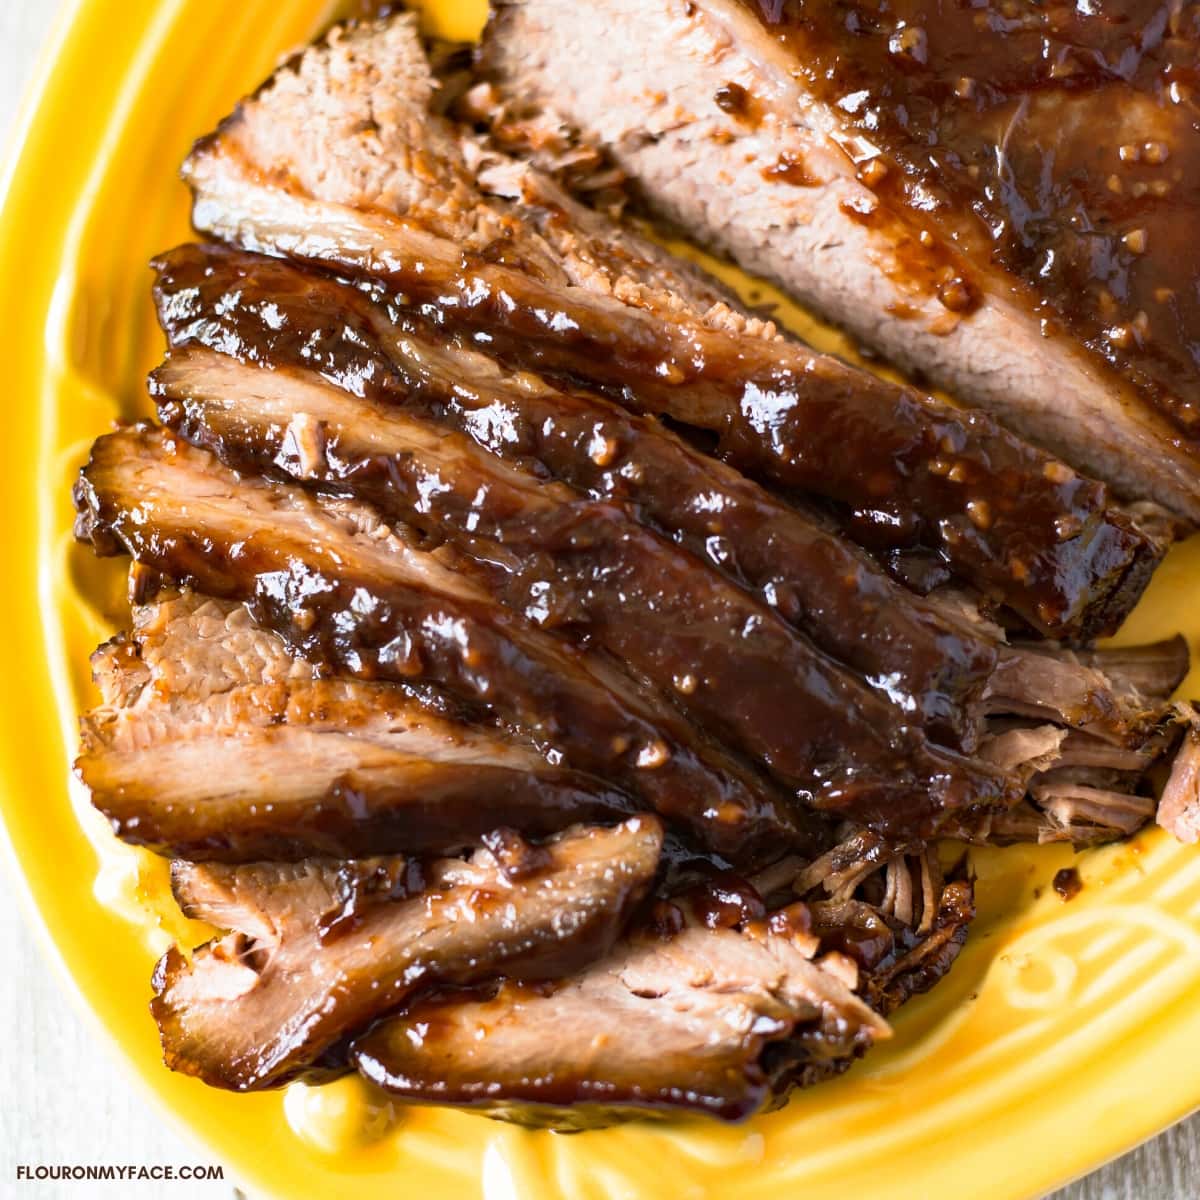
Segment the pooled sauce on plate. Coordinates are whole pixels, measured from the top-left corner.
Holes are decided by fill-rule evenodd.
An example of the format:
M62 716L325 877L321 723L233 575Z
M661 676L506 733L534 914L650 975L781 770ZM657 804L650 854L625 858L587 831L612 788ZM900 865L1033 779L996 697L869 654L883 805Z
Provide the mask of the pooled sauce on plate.
M1062 325L1113 366L1173 423L1181 439L1200 439L1200 274L1195 232L1200 228L1200 4L1183 0L1053 0L1042 4L1008 0L745 0L798 51L810 88L833 105L862 139L880 152L868 181L883 202L928 223L978 261L993 261L1036 290L1032 302L1047 334ZM940 299L950 309L968 310L978 301L977 284L966 272Z

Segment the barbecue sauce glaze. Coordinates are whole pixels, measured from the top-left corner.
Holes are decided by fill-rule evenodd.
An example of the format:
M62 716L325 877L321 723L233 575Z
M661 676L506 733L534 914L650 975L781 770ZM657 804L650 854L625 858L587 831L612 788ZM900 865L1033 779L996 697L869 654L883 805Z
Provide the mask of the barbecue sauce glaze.
M1172 423L1181 443L1200 440L1200 287L1194 238L1200 225L1200 4L1178 0L1055 0L1038 4L1014 0L744 0L790 48L810 90L832 105L856 136L847 147L890 216L935 235L942 260L953 265L929 280L948 309L966 311L978 304L980 284L963 260L1005 268L1014 292L1033 307L1047 336L1064 329L1105 360Z
M540 477L560 479L598 500L626 506L730 577L757 592L787 620L812 635L823 650L861 671L918 723L955 747L973 749L973 730L960 716L971 705L995 665L995 648L968 628L950 625L905 591L899 590L835 534L761 489L667 435L656 422L579 392L508 388L473 394L466 379L405 369L401 355L385 353L366 296L332 281L271 260L197 247L182 247L161 260L156 297L173 346L203 344L250 364L306 365L347 391L469 435L478 445ZM216 448L190 428L185 412L179 420L160 402L160 414L192 440Z

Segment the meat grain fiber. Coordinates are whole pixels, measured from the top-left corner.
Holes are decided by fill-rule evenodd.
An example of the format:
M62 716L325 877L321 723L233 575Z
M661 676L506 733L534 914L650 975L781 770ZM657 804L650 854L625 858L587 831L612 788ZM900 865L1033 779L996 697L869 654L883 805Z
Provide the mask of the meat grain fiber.
M231 866L177 862L172 879L185 914L229 931L185 958L177 948L168 952L156 969L153 1005L168 1066L218 1086L244 1091L277 1085L313 1066L337 1041L391 1010L424 983L468 985L499 974L542 980L572 973L609 950L657 871L663 831L654 817L640 816L612 829L579 828L537 849L509 843L505 857L481 849L470 860L386 858Z
M424 697L392 684L320 677L312 664L293 656L278 635L256 626L243 605L185 593L163 595L133 610L134 633L113 640L96 652L92 667L104 701L83 718L77 772L119 838L170 855L200 861L291 861L315 855L351 857L378 853L455 851L499 827L521 828L529 836L544 836L576 823L626 817L635 807L629 797L593 778L548 763L532 744L498 728L449 716Z
M796 296L896 362L918 371L1129 496L1150 498L1194 522L1200 515L1196 467L1197 325L1194 246L1180 244L1178 231L1194 223L1195 195L1182 184L1200 146L1192 119L1169 99L1169 80L1196 58L1197 25L1147 2L1127 25L1091 10L1048 4L1013 22L991 4L949 9L939 4L825 6L734 0L612 0L574 7L545 0L507 0L497 6L484 44L484 72L498 94L500 125L553 132L603 150L661 215ZM1098 152L1093 131L1106 122L1112 135Z
M1170 775L1164 787L1157 815L1158 823L1183 843L1193 844L1200 840L1200 730L1197 726L1194 709L1190 705L1186 707L1190 724L1182 746L1174 761Z

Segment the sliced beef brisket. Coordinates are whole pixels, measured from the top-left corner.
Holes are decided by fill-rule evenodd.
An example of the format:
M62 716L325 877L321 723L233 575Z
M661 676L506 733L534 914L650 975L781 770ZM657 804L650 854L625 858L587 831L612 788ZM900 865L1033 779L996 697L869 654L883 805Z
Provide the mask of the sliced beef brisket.
M446 544L438 552L442 561L540 628L607 651L666 696L707 733L755 758L796 795L817 804L848 755L864 772L887 744L894 756L883 769L897 777L930 755L923 737L900 710L825 656L771 609L688 553L646 529L619 507L586 499L563 487L510 470L466 440L441 433L317 383L302 396L277 397L280 372L254 371L249 385L190 403L180 428L238 470L270 473L289 459L289 440L297 441L297 415L313 423L328 453L297 463L293 472L309 487L344 489L373 506L388 521L409 523ZM955 763L947 758L940 770L953 771Z
M143 565L217 597L249 602L257 618L280 634L299 655L359 678L435 684L465 702L491 706L550 753L556 751L577 768L625 784L649 806L683 822L703 844L734 856L753 854L777 839L805 841L819 833L820 821L791 811L784 796L673 713L642 694L625 675L596 655L584 655L512 615L430 553L406 544L365 508L317 501L294 489L242 478L206 454L155 430L136 428L98 440L77 487L78 531L102 553L127 552Z
M884 1015L943 976L958 953L973 913L972 888L963 880L944 885L934 859L924 854L908 856L871 835L858 834L806 867L782 861L748 883L728 880L687 890L656 906L651 923L628 934L609 956L559 984L537 988L508 984L467 993L442 990L417 1000L352 1043L352 1059L366 1078L407 1099L468 1106L523 1123L571 1129L592 1126L635 1114L698 1112L737 1121L773 1104L796 1082L813 1082L845 1068L874 1043L891 1035Z
M658 462L713 464L652 427L615 428L603 404L546 388L528 374L508 384L493 363L411 323L403 330L359 293L286 264L216 249L184 247L161 260L158 304L176 350L153 379L164 420L235 467L284 474L313 487L347 489L384 513L456 542L455 568L479 574L489 591L542 626L564 628L597 640L665 688L714 732L753 751L780 772L788 759L763 749L768 723L734 698L749 688L763 696L752 653L769 628L746 640L739 598L654 538L644 538L612 506L594 506L543 478L548 467L602 495L636 500L640 515L677 517L680 493L663 491ZM1135 789L1147 764L1169 747L1156 732L1173 679L1145 696L1120 671L1151 677L1150 661L1165 653L1148 649L1114 660L1115 675L1100 669L1109 652L1080 656L1043 645L1007 648L943 608L912 602L923 638L917 647L894 636L893 610L872 600L892 596L903 616L907 594L894 586L874 590L866 572L839 578L837 567L856 565L853 553L815 558L829 569L811 578L784 555L794 523L819 548L843 545L779 501L754 505L733 527L749 544L725 541L734 579L746 584L744 565L777 573L759 592L779 609L783 582L804 579L810 596L824 578L844 592L845 607L796 615L827 644L867 645L861 621L875 612L882 658L896 664L916 647L923 655L897 677L867 676L907 715L915 710L905 679L969 650L976 675L975 698L934 694L919 712L936 735L949 723L929 719L934 712L956 713L956 727L977 740L983 712L1039 718L1082 730L1113 746L1154 748L1116 790ZM682 519L696 548L707 526L707 548L742 498L758 490L719 468L689 473L697 512L684 508ZM1025 732L986 735L986 758L1020 782L1055 765L1055 756L1035 747L1024 760ZM1037 836L1064 836L1077 825L1054 820ZM1187 662L1176 650L1157 668L1171 675ZM716 651L724 652L733 684L719 684ZM782 718L798 709L775 698L767 708ZM517 470L506 470L482 449L499 451ZM770 527L752 524L754 513L774 518ZM769 661L786 662L787 648L766 654ZM1109 837L1128 826L1126 814L1107 833ZM844 621L827 634L834 610ZM571 427L572 403L582 409ZM1100 821L1090 837L1106 836ZM446 430L468 434L474 446Z
M417 123L430 139L414 145L414 117L424 113L427 97L420 88L389 93L394 112L373 109L372 97L408 24L392 20L333 36L284 70L195 151L185 171L196 193L196 227L243 246L296 256L389 282L407 295L476 329L491 349L513 360L604 384L625 402L716 434L723 458L780 486L816 492L842 504L857 535L885 547L925 540L984 591L998 595L1042 631L1086 637L1114 628L1139 594L1160 551L1128 515L1111 506L1105 489L1008 434L982 413L965 414L793 344L735 332L642 297L636 304L538 265L517 234L466 255L455 240L462 179L455 173L453 194L440 197L450 217L439 217L439 166L413 179L413 161L441 160L445 132L434 117ZM357 121L361 133L339 141L340 169L300 162L315 138L326 142ZM503 211L479 197L481 215Z
M93 656L101 702L83 718L78 772L120 838L174 858L171 881L184 914L216 927L205 946L171 949L155 970L153 1008L168 1065L219 1087L250 1091L355 1068L393 1094L569 1130L652 1112L744 1118L849 1065L890 1031L886 1016L950 969L975 911L968 869L944 867L932 839L1104 841L1137 830L1155 811L1147 779L1195 716L1170 698L1189 665L1183 641L1114 650L1090 644L1122 621L1163 551L1158 511L1113 503L1106 489L975 411L965 412L808 350L632 227L582 205L536 165L505 153L546 116L536 88L521 113L500 91L523 67L501 44L507 30L545 19L547 41L592 19L528 0L501 8L487 62L502 86L476 85L470 105L493 129L452 122L408 14L342 26L287 63L188 158L196 227L232 244L182 246L156 260L156 303L170 349L150 381L160 418L100 437L76 484L77 536L103 555L130 555L132 626ZM788 56L734 0L648 0L648 20L694 21L678 59L694 57L712 13L765 77ZM1158 818L1185 839L1197 836L1197 740L1188 728ZM776 137L785 123L765 100L733 81L714 100L722 116ZM783 156L761 177L818 195L809 162ZM963 323L977 299L970 279L944 279L942 302Z
M153 378L154 391L177 406L160 406L166 419L192 437L192 401L215 400L240 389L260 396L268 383L277 397L303 412L314 374L423 422L464 433L480 447L538 476L552 476L598 499L620 502L766 601L831 655L862 673L915 720L969 750L977 736L974 711L996 656L993 644L964 621L952 619L891 582L869 559L823 525L667 432L662 426L585 392L558 389L530 374L505 370L484 355L353 289L286 263L211 247L182 247L159 260L157 295L160 317L175 350ZM199 353L203 347L244 364L275 369L275 378L237 373L233 365ZM292 475L306 473L299 445L279 462Z
M500 102L500 121L516 129L548 128L607 153L660 214L784 288L899 364L908 366L1132 496L1152 498L1194 521L1200 516L1195 459L1198 383L1194 249L1179 240L1198 204L1186 177L1200 144L1180 80L1196 58L1197 22L1152 0L1132 6L1122 18L1068 4L1040 5L1013 19L993 4L956 7L915 0L883 8L873 2L826 5L758 0L616 0L571 7L544 0L503 0L485 40L484 69Z
M119 637L96 652L92 666L105 702L82 718L82 750L75 767L98 807L124 840L188 859L233 861L456 850L500 826L519 828L530 836L543 836L578 822L621 817L633 809L629 797L597 780L551 764L531 746L497 728L448 718L400 686L351 679L320 679L312 665L291 655L278 635L255 627L245 607L184 592L135 608L133 638Z
M219 1086L245 1091L277 1085L312 1066L344 1037L401 1004L418 987L434 983L468 985L501 975L539 980L571 974L609 951L658 868L663 831L654 817L640 816L610 830L583 828L537 848L509 840L506 858L481 849L470 860L385 858L232 866L178 862L173 871L174 890L186 914L228 932L194 952L190 961L174 948L158 964L153 1005L169 1066Z

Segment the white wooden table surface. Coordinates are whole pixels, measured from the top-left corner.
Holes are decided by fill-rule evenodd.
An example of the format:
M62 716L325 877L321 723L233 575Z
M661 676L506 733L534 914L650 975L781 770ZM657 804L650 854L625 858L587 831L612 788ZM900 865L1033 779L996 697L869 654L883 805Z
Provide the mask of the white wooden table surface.
M113 1060L94 1032L62 996L59 981L41 955L10 892L9 880L0 877L0 946L5 947L0 972L0 1030L4 1030L4 1048L0 1055L0 1196L44 1200L117 1196L175 1200L226 1200L234 1192L231 1183L16 1183L16 1164L196 1164L210 1161L164 1125ZM1200 1195L1200 1115L1117 1162L1055 1195L1054 1200L1196 1200ZM23 88L54 13L54 0L0 0L0 130L8 132ZM1181 1052L1195 1055L1200 1065L1200 1048L1184 1047Z

